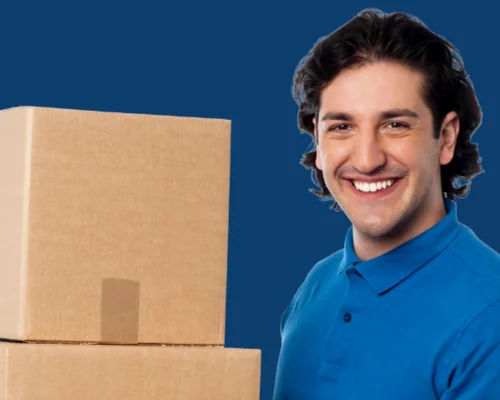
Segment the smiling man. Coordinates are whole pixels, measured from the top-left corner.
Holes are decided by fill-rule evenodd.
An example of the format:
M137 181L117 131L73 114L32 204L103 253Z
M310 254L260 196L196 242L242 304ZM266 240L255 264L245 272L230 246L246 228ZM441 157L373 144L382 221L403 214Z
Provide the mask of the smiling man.
M344 248L323 259L314 266L284 312L281 323L282 345L277 371L274 400L356 399L453 400L500 399L500 257L457 219L457 199L468 194L471 179L481 172L478 149L469 139L481 123L481 109L457 51L449 42L433 33L414 17L400 13L386 14L368 9L316 44L303 60L296 71L294 88L299 106L299 127L315 139L315 150L305 154L302 165L313 170L320 190L315 192L318 196L334 199L334 207L344 212L353 224L346 235Z

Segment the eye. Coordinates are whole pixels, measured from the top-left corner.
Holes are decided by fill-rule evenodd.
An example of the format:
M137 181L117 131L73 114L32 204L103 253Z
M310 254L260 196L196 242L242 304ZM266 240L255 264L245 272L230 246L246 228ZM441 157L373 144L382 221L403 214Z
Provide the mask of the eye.
M408 125L404 123L400 122L391 122L387 124L388 129L389 128L394 129L408 128Z
M326 130L330 131L346 131L349 127L349 125L345 124L340 124L336 125L333 125Z

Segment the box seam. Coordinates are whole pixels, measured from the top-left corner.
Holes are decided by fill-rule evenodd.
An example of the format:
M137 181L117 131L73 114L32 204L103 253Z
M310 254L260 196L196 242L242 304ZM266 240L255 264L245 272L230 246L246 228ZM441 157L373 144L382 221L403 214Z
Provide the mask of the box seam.
M25 132L26 138L25 147L25 162L23 206L22 251L21 274L21 308L20 306L21 316L20 320L22 336L26 338L27 320L27 286L28 264L29 238L29 216L31 200L30 196L31 186L32 149L32 139L33 129L34 109L30 106L26 111L26 121Z
M4 376L3 378L4 382L3 399L0 399L1 400L7 400L8 398L8 394L9 374L9 348L5 348L2 361L4 366Z

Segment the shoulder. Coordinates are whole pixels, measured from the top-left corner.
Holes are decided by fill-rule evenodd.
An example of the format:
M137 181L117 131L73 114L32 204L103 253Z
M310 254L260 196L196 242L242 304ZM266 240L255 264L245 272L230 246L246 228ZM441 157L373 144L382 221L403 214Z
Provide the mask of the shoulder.
M297 290L285 310L282 316L281 324L283 328L290 313L300 304L305 302L309 298L313 292L318 293L318 289L326 285L338 276L337 272L344 255L344 251L342 248L327 256L314 264Z
M483 301L490 303L500 299L500 254L490 247L477 236L469 227L462 225L460 232L451 246L451 250L455 260L454 267L458 269L458 272L466 275L469 280L467 285L472 289L476 288L481 295Z
M321 296L324 292L329 290L337 281L341 275L338 274L339 267L343 260L344 250L342 249L335 252L315 263L308 273L294 296L293 302L297 304L303 304L308 303Z
M317 262L313 266L307 275L304 282L313 282L326 277L331 276L333 272L336 274L341 263L343 259L344 253L344 249L340 249Z

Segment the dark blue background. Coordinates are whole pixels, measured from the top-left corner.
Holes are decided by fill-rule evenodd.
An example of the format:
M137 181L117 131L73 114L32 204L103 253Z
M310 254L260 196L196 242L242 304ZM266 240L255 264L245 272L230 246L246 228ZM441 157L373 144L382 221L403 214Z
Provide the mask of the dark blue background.
M429 2L352 0L348 1L217 2L109 3L76 3L20 2L4 3L0 15L0 109L23 104L80 109L223 118L232 119L232 163L226 341L227 347L262 348L262 400L270 400L280 345L279 320L282 312L309 270L315 262L342 246L348 222L344 216L329 210L329 203L322 203L307 191L312 187L309 173L297 163L310 144L308 137L299 135L296 125L296 106L291 97L292 76L297 63L319 37L327 34L367 7L378 7L385 11L403 11L414 13L432 29L453 42L462 53L484 111L484 122L476 136L486 172L475 180L471 195L459 203L459 217L496 250L500 250L500 239L496 235L499 219L496 213L497 173L500 169L498 119L498 12L475 0L472 8L454 1Z

